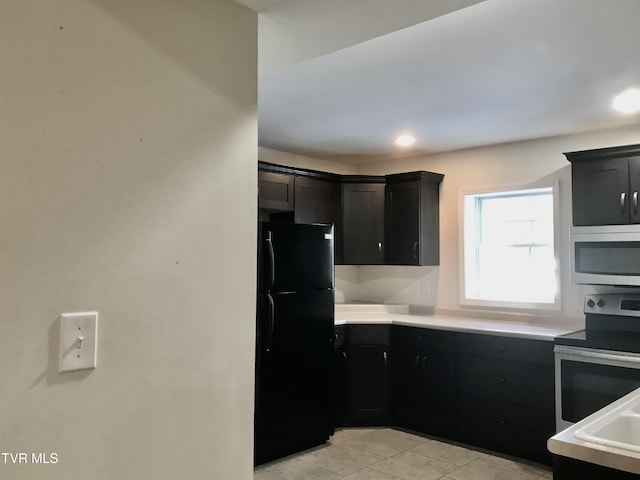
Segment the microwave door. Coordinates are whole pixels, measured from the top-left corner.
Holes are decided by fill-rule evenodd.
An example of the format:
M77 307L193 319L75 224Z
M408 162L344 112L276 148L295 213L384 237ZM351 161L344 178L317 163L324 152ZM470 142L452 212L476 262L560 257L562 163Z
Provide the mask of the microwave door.
M572 282L580 284L630 286L640 286L640 231L636 233L588 233L580 234L572 233L571 242Z

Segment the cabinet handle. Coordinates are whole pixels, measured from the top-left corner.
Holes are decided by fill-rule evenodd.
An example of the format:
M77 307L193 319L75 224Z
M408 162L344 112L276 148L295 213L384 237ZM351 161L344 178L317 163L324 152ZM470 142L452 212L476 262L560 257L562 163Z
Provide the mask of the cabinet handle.
M419 367L419 363L420 355L416 355L415 364L415 368L417 373Z
M500 379L500 383L502 383L502 384L506 383L506 381L505 377L501 377Z
M625 210L625 208L626 192L622 192L620 195L620 208L622 212L623 214Z
M347 360L348 356L347 358L347 354L346 351L343 351L342 354L345 360Z
M418 254L417 252L418 242L414 242L413 247L413 251L414 259L417 260L418 260Z
M634 191L633 194L633 204L634 214L638 214L638 191Z
M378 248L378 257L381 258L382 252L382 243L380 242L379 241L377 246Z
M385 350L383 353L383 357L385 370L388 369L388 358L387 353Z
M427 362L427 358L426 354L423 358L422 365L422 372L424 377L426 378L427 376L426 364Z

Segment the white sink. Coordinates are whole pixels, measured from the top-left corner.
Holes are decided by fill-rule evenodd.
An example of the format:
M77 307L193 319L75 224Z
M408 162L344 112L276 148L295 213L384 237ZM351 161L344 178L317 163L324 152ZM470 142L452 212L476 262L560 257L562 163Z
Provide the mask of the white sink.
M636 452L640 452L640 397L636 396L630 400L605 413L600 416L596 416L592 421L575 431L574 436L582 441L599 444Z

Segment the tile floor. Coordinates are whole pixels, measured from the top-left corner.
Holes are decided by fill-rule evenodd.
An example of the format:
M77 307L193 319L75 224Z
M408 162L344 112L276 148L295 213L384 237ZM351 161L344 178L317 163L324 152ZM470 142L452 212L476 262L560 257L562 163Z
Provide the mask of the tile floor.
M401 431L387 428L367 429L339 429L328 444L255 468L253 480L463 480L549 480L553 478L551 471L543 466L522 463Z

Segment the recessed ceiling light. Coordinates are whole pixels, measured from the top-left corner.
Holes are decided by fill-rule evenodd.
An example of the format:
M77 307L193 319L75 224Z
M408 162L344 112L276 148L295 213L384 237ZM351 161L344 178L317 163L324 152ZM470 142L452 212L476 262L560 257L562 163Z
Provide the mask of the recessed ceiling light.
M640 111L640 89L635 88L631 88L626 90L615 97L614 98L612 104L612 108L619 112L624 113L634 113Z
M403 134L403 135L398 136L395 141L396 144L402 146L409 146L415 143L416 139L412 136L407 134Z

